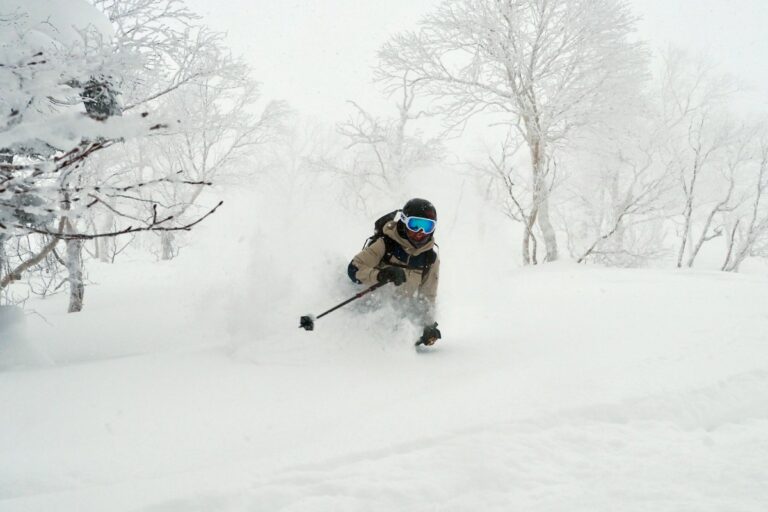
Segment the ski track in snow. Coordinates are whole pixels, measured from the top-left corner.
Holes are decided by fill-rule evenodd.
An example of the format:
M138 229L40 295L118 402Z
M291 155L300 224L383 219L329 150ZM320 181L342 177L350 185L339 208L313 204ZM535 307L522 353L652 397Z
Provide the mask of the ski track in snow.
M759 372L729 379L712 389L700 389L673 397L651 397L633 402L590 407L505 424L481 426L448 435L429 437L375 451L361 452L315 464L283 469L275 475L260 480L236 495L206 495L184 500L175 500L145 509L150 512L172 512L186 510L447 510L504 509L513 503L527 510L606 510L615 506L615 497L622 497L624 510L684 510L692 504L685 500L699 497L680 489L688 486L708 499L697 510L760 510L768 493L760 489L768 440L768 372ZM743 481L740 495L753 496L736 506L732 489L719 490L723 477ZM656 455L661 448L670 461L686 459L686 466L668 465ZM747 410L763 410L759 417L740 414ZM551 463L545 466L535 463L543 459ZM582 457L585 451L591 454L588 462ZM728 453L735 448L738 458Z
M161 487L186 489L188 496L134 509L152 512L223 510L470 510L478 509L503 510L513 504L528 510L610 510L620 502L622 510L762 510L768 494L765 488L765 462L768 450L768 371L737 376L713 386L671 396L647 397L633 401L580 408L505 423L477 426L448 434L429 436L375 450L361 451L315 463L282 468L271 475L242 483L242 488L225 493L198 493L191 491L207 479L204 472L188 480L173 474L160 478ZM21 510L34 510L39 500L32 499L28 509L20 499ZM237 467L224 472L237 474ZM745 411L764 411L755 415Z
M446 303L441 326L447 335L434 352L416 355L411 345L415 328L406 324L391 327L386 314L361 314L350 310L324 320L312 334L278 326L296 320L296 304L275 304L276 325L255 342L246 336L226 343L206 343L193 324L182 329L188 345L114 345L94 350L85 342L66 352L39 345L46 362L0 372L0 402L9 414L0 419L0 511L53 510L154 512L255 511L525 510L530 511L764 511L768 502L768 317L768 289L763 281L719 274L597 270L555 266L543 271L518 271L506 296L477 294L472 301ZM47 327L33 328L29 338L40 340ZM471 283L447 283L446 289L468 289Z

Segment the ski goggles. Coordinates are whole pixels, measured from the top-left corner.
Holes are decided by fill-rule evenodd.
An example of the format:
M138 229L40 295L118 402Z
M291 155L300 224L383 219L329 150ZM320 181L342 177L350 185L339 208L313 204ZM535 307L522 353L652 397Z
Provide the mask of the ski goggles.
M409 217L402 215L401 219L407 228L408 229L413 232L417 232L421 231L426 234L430 234L434 232L436 225L436 221L431 219L420 217Z

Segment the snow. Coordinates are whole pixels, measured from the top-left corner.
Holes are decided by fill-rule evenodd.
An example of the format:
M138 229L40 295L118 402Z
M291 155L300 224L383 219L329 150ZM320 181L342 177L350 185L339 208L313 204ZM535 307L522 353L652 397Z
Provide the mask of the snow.
M154 126L165 129L169 124L159 123L157 117L142 116L142 114L113 117L103 120L95 120L78 112L66 112L62 114L50 115L47 118L16 125L0 134L0 146L5 147L21 143L26 143L36 138L41 139L52 146L69 150L81 143L83 138L95 139L99 137L110 139L131 138L150 133Z
M92 5L83 0L4 0L0 6L0 60L4 63L0 73L0 87L4 91L0 101L0 110L8 113L5 125L0 128L0 147L8 148L21 147L28 153L32 148L43 154L49 153L49 146L65 152L79 144L84 137L127 138L146 133L148 128L161 123L156 119L133 117L97 121L86 117L78 89L70 85L71 81L83 83L94 77L107 76L115 80L124 73L119 69L132 61L114 50L109 41L114 33L108 19Z
M355 303L319 320L313 333L298 329L299 315L321 312L355 293L345 274L346 264L367 235L374 219L344 213L325 195L283 195L263 187L261 194L231 193L221 211L202 224L176 261L157 263L135 253L112 266L90 262L85 311L67 316L64 296L29 302L25 323L0 335L0 511L268 511L507 511L763 511L768 500L768 280L766 276L694 271L608 269L564 263L518 268L516 238L504 233L509 223L482 204L463 184L454 182L427 194L438 206L442 266L439 323L445 338L429 353L416 353L412 345L418 329L387 310L366 311Z
M82 44L84 31L94 30L103 36L110 37L114 31L108 19L94 7L84 0L4 0L0 6L0 13L6 21L12 21L13 30L9 30L0 37L0 42L4 42L6 38L21 35L33 38L41 44L39 50L50 44L67 46Z

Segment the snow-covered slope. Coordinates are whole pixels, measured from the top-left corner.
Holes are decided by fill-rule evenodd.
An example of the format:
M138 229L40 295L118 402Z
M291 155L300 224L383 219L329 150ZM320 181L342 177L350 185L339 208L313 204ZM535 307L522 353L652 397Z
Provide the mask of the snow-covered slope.
M47 321L29 315L24 340L5 341L5 356L15 355L0 376L0 510L10 511L363 511L420 510L633 511L763 511L768 499L768 281L763 277L694 272L609 270L564 264L504 271L490 283L444 267L441 324L446 337L432 353L416 354L411 345L416 330L385 311L366 313L350 308L321 319L312 334L297 329L298 316L345 298L345 288L264 298L253 289L276 290L265 274L252 270L238 292L224 276L233 268L200 273L201 260L184 256L169 266L133 262L92 268L88 308L80 315L63 315L59 298L36 305ZM443 258L455 262L462 252L443 243ZM195 293L181 284L196 280Z

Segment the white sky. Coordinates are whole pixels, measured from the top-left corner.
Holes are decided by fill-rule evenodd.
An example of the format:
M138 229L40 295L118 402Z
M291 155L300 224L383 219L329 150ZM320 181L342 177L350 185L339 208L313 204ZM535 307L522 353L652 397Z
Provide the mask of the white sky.
M209 0L187 0L190 6L204 16L212 28L228 31L233 50L246 54L264 88L265 97L285 99L302 112L331 120L345 118L346 99L354 99L366 105L383 101L370 78L376 52L392 33L413 27L439 0L270 0L231 0L224 2ZM639 27L641 35L658 49L670 42L709 52L730 72L754 90L749 104L757 102L762 110L768 108L768 36L768 2L760 0L635 0L630 4L643 19Z

